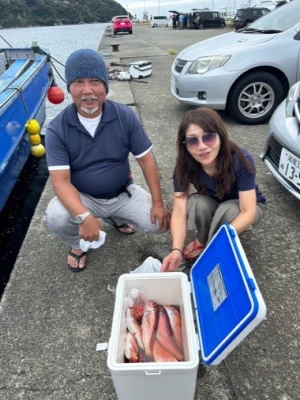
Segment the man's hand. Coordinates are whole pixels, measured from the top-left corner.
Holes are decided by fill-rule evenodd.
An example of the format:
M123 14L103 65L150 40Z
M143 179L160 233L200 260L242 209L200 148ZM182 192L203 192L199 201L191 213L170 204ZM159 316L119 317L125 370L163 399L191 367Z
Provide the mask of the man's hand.
M177 250L173 250L170 254L163 259L162 267L161 268L161 272L175 272L178 268L182 261L182 256L181 252Z
M158 221L159 229L160 231L165 232L169 230L170 222L170 213L166 206L164 204L160 206L157 206L153 205L150 212L151 221L153 225L156 225Z
M85 240L90 242L99 240L99 230L102 230L102 225L98 219L96 219L93 215L89 215L84 221L84 222L79 225L79 234L81 238Z

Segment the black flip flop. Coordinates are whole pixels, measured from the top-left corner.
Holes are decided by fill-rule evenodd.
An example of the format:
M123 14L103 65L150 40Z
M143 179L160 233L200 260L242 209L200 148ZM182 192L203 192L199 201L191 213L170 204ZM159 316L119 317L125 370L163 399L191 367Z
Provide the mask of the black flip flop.
M76 254L72 252L72 250L71 248L68 255L69 255L77 260L78 264L78 267L74 267L68 264L69 269L73 272L78 273L76 272L80 272L85 269L86 265L83 267L79 267L79 265L81 258L87 254L86 252L83 252L79 255Z
M111 225L120 233L128 235L136 233L136 229L134 228L132 229L127 222L121 225L117 225L115 221L112 218L108 217L110 218L106 218L103 220ZM123 229L131 229L131 232L124 232L120 230Z

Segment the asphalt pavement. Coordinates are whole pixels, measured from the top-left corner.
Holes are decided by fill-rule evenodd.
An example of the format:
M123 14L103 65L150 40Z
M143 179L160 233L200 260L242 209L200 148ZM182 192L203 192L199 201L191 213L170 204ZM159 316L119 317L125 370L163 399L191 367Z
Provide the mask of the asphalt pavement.
M170 234L148 235L138 232L134 235L121 235L109 225L105 225L107 236L105 245L98 250L89 253L87 267L82 273L74 274L65 266L69 247L44 227L44 212L54 191L48 181L33 218L0 304L0 400L76 400L115 400L116 396L111 376L106 364L107 352L96 352L96 344L109 341L114 305L114 294L108 288L115 287L119 276L139 266L148 256L161 257L169 251L171 243ZM266 125L250 126L238 124L225 113L221 112L232 139L252 153L257 165L257 181L268 202L266 217L258 227L241 237L242 244L267 306L267 318L218 366L199 366L195 399L213 400L254 399L291 400L300 399L299 339L300 335L299 245L300 202L284 190L271 175L259 156L263 148ZM175 142L178 124L183 114L190 107L179 104L172 96L170 90L170 69L176 53L191 44L217 34L223 34L225 30L174 31L170 28L153 28L143 25L134 25L134 33L112 37L108 29L97 50L103 54L108 66L113 62L125 65L132 61L143 60L152 61L153 75L140 81L110 81L110 98L129 105L137 112L153 143L153 151L159 167L164 198L170 208L172 203L172 172L175 160ZM136 162L132 159L132 168L135 182L146 187ZM112 52L111 44L119 44L119 52Z

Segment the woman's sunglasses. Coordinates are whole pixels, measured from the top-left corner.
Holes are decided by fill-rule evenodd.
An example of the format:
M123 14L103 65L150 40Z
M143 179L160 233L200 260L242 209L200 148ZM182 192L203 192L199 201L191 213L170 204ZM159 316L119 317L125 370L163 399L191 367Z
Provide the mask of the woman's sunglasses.
M198 146L200 141L202 140L203 143L208 146L211 146L215 144L217 137L217 133L206 133L201 137L203 138L194 137L190 137L185 139L182 143L184 143L185 144L187 148L194 148Z

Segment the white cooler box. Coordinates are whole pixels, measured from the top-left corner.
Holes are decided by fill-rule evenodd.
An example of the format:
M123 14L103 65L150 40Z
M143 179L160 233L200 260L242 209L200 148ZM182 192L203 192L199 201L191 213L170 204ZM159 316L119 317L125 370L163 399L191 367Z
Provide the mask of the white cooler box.
M266 315L266 307L235 230L227 224L224 224L191 268L191 284L182 272L164 273L123 274L118 281L111 335L108 346L108 357L107 362L119 400L190 400L194 398L199 360L199 345L200 343L202 363L215 365L221 362L255 326L259 324ZM152 300L160 304L170 304L179 306L181 315L183 344L184 348L184 362L153 362L125 363L124 352L126 329L125 315L126 307L124 300L132 288L136 288L143 292L147 300ZM197 326L194 325L194 315Z
M152 63L149 61L136 61L129 64L129 72L132 78L137 79L141 79L150 76L152 73Z

